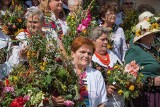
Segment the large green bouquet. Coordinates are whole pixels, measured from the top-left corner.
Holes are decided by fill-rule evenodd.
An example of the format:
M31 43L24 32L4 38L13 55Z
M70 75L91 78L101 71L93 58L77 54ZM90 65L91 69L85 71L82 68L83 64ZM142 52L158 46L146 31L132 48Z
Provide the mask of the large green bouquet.
M33 35L32 38L28 40L28 49L26 52L27 54L28 64L25 64L25 66L20 65L13 70L8 77L4 81L5 85L3 88L3 93L1 94L0 103L1 101L0 106L7 107L21 107L17 105L19 105L28 107L32 106L36 107L39 106L43 106L52 105L51 97L54 96L59 96L59 95L63 96L66 100L73 101L76 99L78 99L78 79L73 66L69 58L64 57L61 53L61 51L58 47L58 45L56 41L52 39L43 37L42 35Z

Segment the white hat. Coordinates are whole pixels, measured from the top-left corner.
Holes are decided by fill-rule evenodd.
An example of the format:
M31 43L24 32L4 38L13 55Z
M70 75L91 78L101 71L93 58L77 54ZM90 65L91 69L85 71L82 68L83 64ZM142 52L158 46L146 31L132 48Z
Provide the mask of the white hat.
M156 20L154 21L158 21L160 18L160 17L155 17L154 16L155 15L150 12L150 11L147 11L143 12L143 13L139 15L138 20L139 18L139 22L144 21L142 20L147 20L153 17L154 17L154 19Z
M155 33L160 32L160 28L158 24L156 23L150 23L150 22L146 20L142 20L144 21L138 23L136 26L136 32L133 42L135 42L143 37L148 35L152 33Z
M149 11L146 11L144 12L143 13L139 15L138 20L139 18L139 22L140 22L153 16L155 15L153 14Z

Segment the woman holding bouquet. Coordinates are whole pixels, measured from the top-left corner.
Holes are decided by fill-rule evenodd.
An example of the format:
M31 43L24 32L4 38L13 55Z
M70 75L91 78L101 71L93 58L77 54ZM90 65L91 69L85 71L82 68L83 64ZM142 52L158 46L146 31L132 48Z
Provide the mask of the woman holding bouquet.
M109 36L108 38L109 32L110 31L105 28L101 26L98 26L92 30L89 36L94 43L95 45L95 51L92 58L92 66L97 69L101 71L104 75L103 75L105 79L106 77L106 73L108 69L112 69L114 65L118 63L121 64L123 63L120 60L111 50L107 49L107 46L109 38ZM120 106L120 107L124 107L124 99L115 92L113 91L117 88L116 87L110 84L108 84L107 87L107 92L108 96L107 107L116 107L115 102L115 101L112 95L114 95L116 98L116 103L117 101ZM107 80L106 83L107 85Z
M90 62L91 64L92 56L93 54L95 49L94 45L91 40L83 37L78 37L72 42L71 49L71 55L73 59L73 63L75 68L75 71L78 77L79 77L80 91L79 90L80 97L78 101L82 101L84 102L84 106L80 105L77 107L105 107L106 101L107 101L107 97L105 85L103 77L100 71L96 70L89 66ZM59 97L59 100L54 97L53 98L53 102L55 102L59 105L63 105L64 99L63 99Z
M134 100L134 106L137 107L159 107L160 103L160 63L160 52L159 52L152 46L151 45L154 39L156 33L160 32L160 28L158 24L156 22L152 22L152 23L145 20L141 21L143 22L139 22L136 26L136 34L133 41L134 45L132 45L126 53L125 60L126 63L128 63L134 60L135 60L137 64L138 64L143 68L139 71L144 75L144 89L141 96L138 98Z
M84 81L82 82L84 83L80 84L80 90L84 85L86 88L86 90L85 91L89 94L87 95L81 95L82 98L88 97L90 103L90 107L104 107L107 100L106 95L106 90L104 80L102 74L97 70L90 67L89 65L91 62L94 51L95 50L94 45L91 40L88 39L83 37L78 37L72 42L71 49L71 54L73 58L73 63L75 67L75 70L76 72L79 77L80 81ZM81 76L83 75L84 77ZM86 102L87 104L87 99Z
M32 38L30 37L37 34L45 36L42 32L42 30L41 30L43 26L44 18L43 13L40 11L36 9L30 8L26 14L26 29L25 29L16 36L16 39L20 41L18 45L14 45L12 48L12 52L10 58L9 56L8 63L9 63L11 67L17 66L19 64L24 64L27 60L27 54L26 56L27 52L28 40L26 39Z

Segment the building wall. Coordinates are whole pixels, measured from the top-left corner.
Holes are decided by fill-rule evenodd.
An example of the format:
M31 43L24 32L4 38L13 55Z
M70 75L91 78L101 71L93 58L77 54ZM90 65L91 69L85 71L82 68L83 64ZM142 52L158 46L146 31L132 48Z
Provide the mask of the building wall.
M151 6L155 9L155 13L156 13L160 14L160 0L136 0L136 8L137 10L139 6L143 4L146 5L150 5ZM149 7L150 6L148 6L148 7Z

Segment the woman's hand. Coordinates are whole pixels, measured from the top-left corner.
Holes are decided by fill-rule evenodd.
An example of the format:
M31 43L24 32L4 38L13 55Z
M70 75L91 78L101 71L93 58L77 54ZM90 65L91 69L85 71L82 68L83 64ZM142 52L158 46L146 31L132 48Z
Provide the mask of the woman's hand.
M27 46L25 47L21 50L20 51L19 56L20 54L20 57L25 59L27 57L28 47Z
M60 106L64 105L64 103L65 99L61 96L55 97L56 96L52 96L52 101L55 106Z
M154 86L160 86L160 76L158 76L154 78Z
M116 89L115 86L111 85L108 85L107 88L107 95L110 96L114 91Z

